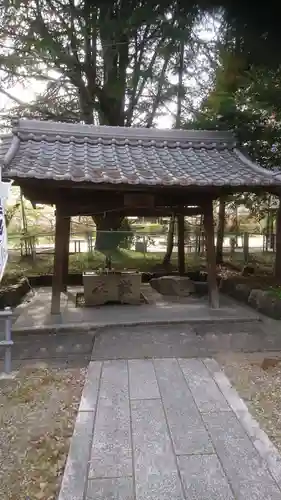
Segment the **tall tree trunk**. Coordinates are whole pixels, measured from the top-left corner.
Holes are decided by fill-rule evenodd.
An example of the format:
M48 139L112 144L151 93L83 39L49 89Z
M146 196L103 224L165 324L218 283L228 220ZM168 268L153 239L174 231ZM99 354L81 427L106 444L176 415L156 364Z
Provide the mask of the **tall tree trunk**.
M115 251L117 248L119 243L123 237L122 233L116 234L120 228L123 218L123 217L118 214L114 213L106 213L103 215L93 215L92 217L96 225L96 233L95 250L102 252L106 252Z
M175 226L176 216L172 215L169 222L169 227L167 237L167 246L165 255L163 259L163 264L164 266L168 264L170 264L172 254L174 245L174 240Z
M183 84L184 62L184 42L180 42L179 55L178 78L177 99L177 108L175 128L180 128L181 120L182 101L183 95ZM163 265L170 264L174 243L175 222L176 218L174 214L171 217L169 224L169 228L167 238L167 247L166 252L163 259Z
M221 197L219 201L218 225L217 233L216 252L216 263L218 264L222 264L223 262L223 245L225 226L225 213L226 203L225 198Z

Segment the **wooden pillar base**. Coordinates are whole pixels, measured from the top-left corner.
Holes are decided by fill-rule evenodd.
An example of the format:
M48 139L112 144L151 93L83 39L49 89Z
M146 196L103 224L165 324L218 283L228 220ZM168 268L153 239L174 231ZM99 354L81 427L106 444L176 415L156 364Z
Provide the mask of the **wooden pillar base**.
M64 287L64 281L66 270L66 247L68 255L68 249L66 246L66 240L69 241L69 225L70 221L69 217L64 217L61 215L59 207L56 207L56 217L55 240L55 246L54 265L52 285L51 312L51 314L60 314L60 305L61 293ZM68 257L67 259L67 273L68 271Z
M184 238L184 232L185 226L184 215L181 214L177 216L178 226L178 270L180 275L183 276L185 273L185 259Z
M65 217L64 220L64 246L63 267L63 276L62 291L65 292L67 291L68 276L69 268L69 250L70 230L70 226L71 218L69 217Z
M212 200L209 200L204 207L204 228L206 236L206 253L207 267L208 277L209 299L209 303L211 308L219 308L219 294L217 282L216 269L216 257L214 241L214 228L213 207Z

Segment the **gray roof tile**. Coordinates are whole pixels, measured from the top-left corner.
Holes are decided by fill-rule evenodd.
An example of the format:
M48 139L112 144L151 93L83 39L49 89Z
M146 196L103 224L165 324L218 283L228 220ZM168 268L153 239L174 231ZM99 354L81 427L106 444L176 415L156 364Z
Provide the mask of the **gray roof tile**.
M64 181L139 185L180 186L258 186L281 185L281 172L272 173L253 163L236 148L233 136L229 133L202 131L146 129L82 125L51 122L43 122L35 120L19 120L11 136L3 138L0 149L0 160L3 165L3 178L18 178L50 179Z

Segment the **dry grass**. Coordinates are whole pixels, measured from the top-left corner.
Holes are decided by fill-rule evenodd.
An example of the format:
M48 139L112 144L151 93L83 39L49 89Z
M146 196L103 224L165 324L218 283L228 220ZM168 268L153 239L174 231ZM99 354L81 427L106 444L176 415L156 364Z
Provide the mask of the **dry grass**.
M38 275L53 274L53 263L54 255L37 255L35 261L28 259L22 259L18 256L10 256L2 282L4 284L14 282L21 277ZM143 272L151 270L155 265L163 263L164 252L150 252L145 254L138 252L121 249L114 252L112 256L112 264L115 269L129 269L131 268L138 269ZM69 262L69 273L80 273L86 270L90 270L104 266L105 260L105 255L95 251L91 254L85 253L71 254ZM194 254L191 254L186 257L186 264L187 268L201 266L205 262L204 258L199 257ZM172 257L171 262L173 266L177 267L177 252Z
M21 370L14 381L0 380L0 500L55 500L58 494L60 482L69 446L69 441L72 434L84 380L85 369L51 369L47 368L33 369L26 368Z
M271 355L270 353L240 354L231 353L218 355L217 358L220 363L224 367L224 371L238 391L240 395L246 402L252 414L257 419L281 454L281 353L276 354L276 352Z

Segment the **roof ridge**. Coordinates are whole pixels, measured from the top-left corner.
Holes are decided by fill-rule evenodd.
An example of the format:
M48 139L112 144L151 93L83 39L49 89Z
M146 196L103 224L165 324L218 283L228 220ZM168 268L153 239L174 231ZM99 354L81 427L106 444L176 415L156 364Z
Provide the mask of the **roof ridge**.
M103 138L116 138L160 140L166 141L205 142L205 141L212 142L235 143L235 136L230 132L213 131L205 130L173 129L164 129L133 127L117 127L102 125L92 125L77 123L76 124L70 123L49 121L21 119L16 122L13 130L14 134L19 135L22 133L29 133L37 135L48 135L96 137Z

